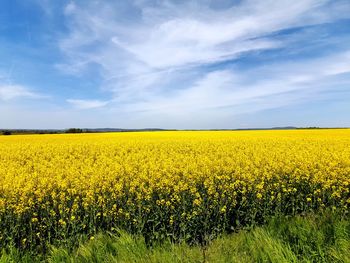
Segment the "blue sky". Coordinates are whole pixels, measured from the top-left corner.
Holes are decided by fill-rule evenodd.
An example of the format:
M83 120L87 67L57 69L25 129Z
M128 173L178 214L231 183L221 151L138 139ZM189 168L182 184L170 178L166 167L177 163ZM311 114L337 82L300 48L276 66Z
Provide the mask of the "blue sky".
M284 0L248 1L208 0L195 1L95 0L1 0L0 8L0 128L31 128L108 127L137 128L153 127L187 129L266 127L277 126L306 126L339 127L350 126L350 0L306 0L300 1Z

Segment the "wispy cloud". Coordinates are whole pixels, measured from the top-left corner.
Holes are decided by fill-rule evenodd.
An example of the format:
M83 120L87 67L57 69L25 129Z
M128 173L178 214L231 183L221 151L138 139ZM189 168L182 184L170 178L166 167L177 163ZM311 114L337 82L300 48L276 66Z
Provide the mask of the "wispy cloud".
M166 1L151 5L141 1L119 4L118 9L114 4L106 2L91 2L83 6L72 2L64 8L70 30L69 36L62 39L59 44L67 59L65 63L57 66L72 74L80 74L90 66L96 65L101 68L104 81L102 88L113 92L115 101L119 103L130 103L126 108L136 103L143 105L145 99L156 100L177 84L182 85L180 81L187 75L196 86L197 91L207 95L210 91L198 84L198 77L207 71L206 66L237 59L250 52L261 50L284 48L288 44L274 36L275 33L284 30L326 23L350 16L347 12L350 8L343 0L334 4L330 1L308 0L299 2L283 1L256 1L250 0L231 5L227 8L213 9L210 1L204 3L194 2L180 4ZM216 76L216 83L211 83L211 87L227 98L226 90L220 90L221 76L209 72L205 78L209 80ZM128 20L119 10L134 9L133 21ZM189 94L195 90L189 85L180 92ZM198 104L200 100L194 100L191 104ZM165 99L163 104L171 103ZM172 99L181 101L181 97ZM200 107L206 107L204 102Z
M339 54L316 59L307 59L297 62L281 62L240 72L240 75L229 70L219 70L207 73L187 89L177 91L174 97L163 96L129 105L130 109L141 109L154 112L160 111L166 114L176 115L177 113L198 111L198 112L221 108L228 110L235 107L236 112L231 110L231 115L271 108L276 108L293 103L298 102L295 98L306 99L311 98L315 99L317 94L326 91L332 92L332 90L339 86L339 80L342 79L343 74L350 74L350 52L345 52ZM345 83L350 84L350 79L346 78ZM262 81L260 76L264 76ZM278 95L278 101L275 100Z
M40 99L47 98L47 96L37 93L36 93L25 87L20 85L6 84L1 84L0 82L0 100L2 100L6 101L18 98L23 98Z
M106 106L109 102L108 101L92 100L71 99L67 99L67 102L73 105L75 108L80 109L89 109L98 108Z
M137 9L141 15L133 18L136 22L126 23L120 16L115 6L110 3L92 3L81 6L71 3L66 6L65 12L70 21L68 25L71 30L69 37L63 39L60 43L60 47L69 59L70 64L80 68L89 63L96 63L100 65L111 75L120 74L119 68L127 74L135 74L143 72L145 68L154 69L185 66L200 63L211 63L225 60L236 57L245 52L263 49L279 48L282 44L268 36L276 32L287 29L330 22L350 15L345 12L350 10L349 5L345 5L343 10L338 9L339 4L334 7L325 1L313 0L306 0L301 2L281 1L244 1L239 5L234 5L228 9L212 10L207 4L173 4L167 1L151 6L141 2ZM107 54L119 59L112 64ZM120 67L115 67L119 63Z

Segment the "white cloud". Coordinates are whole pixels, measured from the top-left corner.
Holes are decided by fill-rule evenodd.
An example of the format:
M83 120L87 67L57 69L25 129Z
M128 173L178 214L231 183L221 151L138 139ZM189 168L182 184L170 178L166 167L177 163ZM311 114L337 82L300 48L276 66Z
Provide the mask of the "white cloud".
M312 18L309 12L314 11L321 5L320 1L308 0L300 2L280 1L266 1L262 2L256 1L245 1L242 5L215 12L209 9L204 9L202 14L188 15L192 10L185 11L181 16L176 13L164 18L158 18L161 8L155 10L145 7L143 11L146 20L151 20L151 25L145 28L142 40L132 37L123 41L118 35L112 39L116 44L132 54L139 60L153 68L160 68L186 65L196 63L208 63L220 61L235 57L243 52L280 47L280 44L268 39L260 38L277 31L298 26L324 22L327 17ZM133 35L133 27L129 31ZM136 30L137 35L140 30Z
M71 2L67 4L64 9L64 14L68 15L73 14L76 10L77 7L76 6L74 2Z
M78 108L91 108L107 106L112 109L126 113L143 112L138 115L150 119L155 115L167 115L176 116L180 119L198 115L201 111L215 119L225 116L287 105L304 101L308 98L317 98L317 94L326 89L331 89L334 76L348 72L349 66L349 53L323 55L323 58L311 58L293 62L281 61L271 64L267 63L262 67L250 66L248 70L232 66L208 67L243 57L247 53L270 49L285 48L297 41L307 43L308 32L291 41L286 37L275 37L278 32L295 28L329 23L345 18L350 18L350 5L346 1L308 0L303 1L275 0L264 1L248 0L220 8L212 8L212 1L185 1L181 4L170 1L159 1L151 4L147 1L109 2L88 1L82 5L69 3L65 10L69 35L59 40L59 47L66 57L65 62L56 66L67 73L84 76L84 70L92 66L99 67L102 79L101 89L112 93L113 99L109 102L97 100L66 100Z
M164 96L150 97L149 100L132 103L126 106L126 111L138 110L152 113L159 112L165 115L179 116L187 113L190 114L218 110L217 115L219 116L225 111L229 111L233 115L262 110L269 108L277 108L283 106L300 102L311 98L316 100L318 95L324 91L332 92L333 87L337 86L338 79L343 74L350 73L350 65L349 52L345 52L340 54L314 59L306 59L296 62L281 62L267 66L259 67L242 72L238 74L228 70L219 70L207 73L187 89L179 90L172 96ZM346 83L350 84L350 80L346 80ZM263 80L259 77L263 75Z
M6 84L0 84L0 100L4 100L5 101L18 98L30 98L34 99L47 98L47 96L42 95L29 90L29 89L25 87L20 85Z
M106 106L109 102L108 101L94 100L90 100L72 99L67 99L67 102L73 105L75 108L80 109L89 109L98 108Z
M350 15L344 12L348 9L345 4L342 10L337 9L327 1L312 0L298 1L262 1L248 0L224 9L212 9L207 2L196 2L177 4L167 1L154 4L138 1L128 3L86 2L80 6L71 2L65 8L70 34L59 41L59 46L66 56L67 61L57 66L64 71L73 74L78 74L90 65L99 65L102 69L104 79L110 79L116 76L124 76L125 82L114 79L113 84L103 85L120 95L129 86L134 87L134 76L155 75L163 70L183 71L196 65L209 64L236 58L247 52L259 50L279 48L285 44L268 35L281 30L333 21ZM134 8L133 20L128 19L122 11L128 8ZM157 80L140 86L141 91L146 86L157 86Z

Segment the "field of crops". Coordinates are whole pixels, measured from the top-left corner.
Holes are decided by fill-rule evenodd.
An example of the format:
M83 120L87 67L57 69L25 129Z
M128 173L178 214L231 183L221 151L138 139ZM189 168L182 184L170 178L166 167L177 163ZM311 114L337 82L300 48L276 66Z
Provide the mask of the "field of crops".
M219 233L233 231L242 227L264 223L269 216L279 214L297 214L328 209L346 213L350 211L350 130L330 130L252 131L182 132L146 132L124 133L0 136L0 247L11 245L25 249L45 249L48 244L57 244L61 242L70 242L81 235L90 236L99 231L114 231L122 229L132 233L142 234L148 243L156 240L169 239L193 242L204 242Z

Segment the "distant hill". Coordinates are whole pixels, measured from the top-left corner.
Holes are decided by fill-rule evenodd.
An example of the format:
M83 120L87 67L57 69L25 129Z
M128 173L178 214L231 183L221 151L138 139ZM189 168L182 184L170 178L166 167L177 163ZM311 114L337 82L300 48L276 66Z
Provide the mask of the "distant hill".
M288 130L297 129L297 127L291 126L288 126L284 127L274 127L270 129L277 130Z
M265 128L248 128L232 129L235 130L290 130L297 129L297 127L291 126L287 126L283 127L279 127Z
M68 129L0 129L0 135L4 135L27 134L51 134L74 133L95 133L116 132L132 132L155 131L177 131L177 129L148 128L136 129L114 128L72 128ZM262 128L250 128L228 129L183 129L183 131L239 131L262 130L285 130L306 129L346 129L349 127L330 128L324 127L326 128L316 127L303 127L287 126L282 127Z

